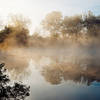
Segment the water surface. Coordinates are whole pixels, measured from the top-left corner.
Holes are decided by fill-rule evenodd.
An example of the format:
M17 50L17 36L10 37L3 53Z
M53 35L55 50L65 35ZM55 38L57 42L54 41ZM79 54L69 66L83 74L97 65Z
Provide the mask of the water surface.
M0 60L1 62L5 62L10 76L13 80L21 81L25 83L26 84L30 85L31 89L30 93L30 97L27 98L27 100L100 100L100 63L99 50L95 51L96 50L88 52L86 49L80 49L80 50L76 52L71 52L73 51L66 49L68 50L54 51L49 51L48 53L48 50L43 52L43 49L42 52L35 50L30 54L27 54L21 55L22 51L19 55L17 52L17 56L15 52L10 54L11 53L4 53L6 52L1 53ZM98 51L98 55L97 53Z

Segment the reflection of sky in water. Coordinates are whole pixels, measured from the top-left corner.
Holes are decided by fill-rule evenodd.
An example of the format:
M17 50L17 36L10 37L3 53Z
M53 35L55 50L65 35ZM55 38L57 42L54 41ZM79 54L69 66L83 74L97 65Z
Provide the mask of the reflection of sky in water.
M95 81L94 82L93 81L91 85L94 86L100 87L100 83L99 83Z
M98 87L94 86L98 83L97 82L91 83L93 84L89 86L83 85L85 84L76 83L72 81L63 82L62 84L55 85L51 85L51 84L45 81L44 77L41 76L38 70L33 67L34 71L33 69L32 75L31 88L31 98L30 96L29 100L34 100L32 99L37 100L100 100L100 87ZM99 82L98 85L100 85Z

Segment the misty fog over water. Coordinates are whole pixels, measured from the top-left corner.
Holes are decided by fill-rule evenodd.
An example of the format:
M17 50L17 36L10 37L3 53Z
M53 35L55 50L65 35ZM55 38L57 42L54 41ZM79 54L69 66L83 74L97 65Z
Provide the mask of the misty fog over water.
M0 55L0 62L5 62L6 66L6 67L8 70L9 76L10 76L12 80L22 81L26 84L30 85L31 88L30 97L26 98L29 100L67 100L65 99L72 100L91 100L89 99L99 100L100 98L99 94L100 84L100 59L99 52L100 54L100 49L99 47L95 48L91 47L92 48L87 48L76 46L70 46L70 47L62 49L58 48L44 49L46 48L39 48L22 49L14 50L6 52L1 52Z

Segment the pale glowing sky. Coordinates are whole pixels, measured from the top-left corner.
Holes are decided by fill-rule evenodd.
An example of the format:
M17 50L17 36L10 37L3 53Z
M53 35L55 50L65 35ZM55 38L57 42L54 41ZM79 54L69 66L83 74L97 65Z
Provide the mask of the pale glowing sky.
M45 16L48 13L52 11L60 11L65 15L72 15L81 13L86 12L89 10L93 11L95 14L99 14L100 13L99 9L100 11L100 0L0 0L0 15L1 19L7 19L5 18L11 14L21 14L31 19L32 23L32 29L38 25Z

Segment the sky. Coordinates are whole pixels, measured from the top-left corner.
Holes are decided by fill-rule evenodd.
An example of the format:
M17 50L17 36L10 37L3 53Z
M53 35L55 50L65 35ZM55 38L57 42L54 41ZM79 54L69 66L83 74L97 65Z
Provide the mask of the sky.
M10 15L19 14L20 16L20 14L30 19L32 23L31 26L31 31L33 31L39 24L44 17L45 19L46 14L51 12L54 11L61 11L63 15L70 16L72 15L85 13L89 11L90 10L95 14L97 15L100 14L100 10L99 12L100 6L100 0L0 0L0 18L7 21Z

